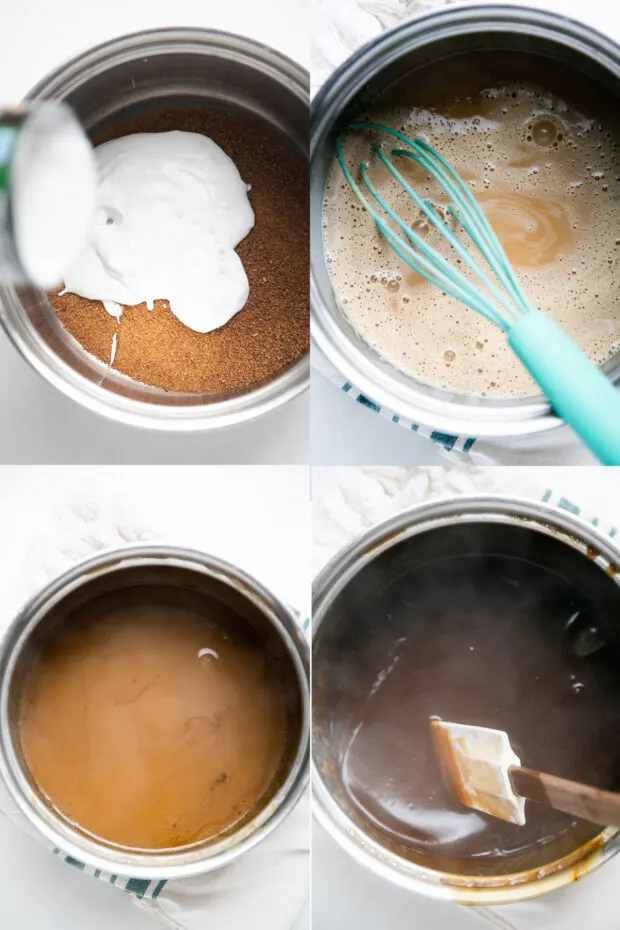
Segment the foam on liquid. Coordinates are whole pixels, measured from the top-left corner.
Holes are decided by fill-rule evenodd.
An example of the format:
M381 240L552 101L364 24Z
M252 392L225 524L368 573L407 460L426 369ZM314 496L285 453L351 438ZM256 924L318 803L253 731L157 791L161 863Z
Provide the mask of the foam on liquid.
M520 56L479 54L417 71L391 87L355 118L377 121L427 141L451 162L470 186L498 235L531 303L554 318L593 360L601 365L620 349L620 136L604 91L582 75L561 72L559 64L550 66ZM357 331L382 357L405 372L441 387L481 395L533 395L541 392L507 345L504 332L427 282L396 256L348 187L335 160L326 187L323 224L326 259L339 304ZM370 146L382 142L387 155L394 146L383 133L350 132L343 148L355 177L361 162L370 162L370 178L389 205L454 263L455 255L372 153ZM398 167L419 193L441 209L449 200L412 160L398 159ZM531 76L532 83L520 80L521 72Z

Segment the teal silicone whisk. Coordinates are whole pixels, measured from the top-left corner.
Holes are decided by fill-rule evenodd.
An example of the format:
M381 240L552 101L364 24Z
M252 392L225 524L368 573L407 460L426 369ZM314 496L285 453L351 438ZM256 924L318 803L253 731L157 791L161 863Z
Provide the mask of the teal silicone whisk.
M360 166L361 185L354 179L344 159L341 136L336 140L337 156L346 179L357 198L372 217L384 238L399 257L428 281L479 313L506 332L508 342L545 394L556 412L582 439L604 465L620 465L620 391L549 316L532 308L496 235L470 189L450 164L427 143L419 139L412 140L397 130L374 122L352 122L348 128L378 131L396 138L407 147L393 149L390 154L396 158L408 158L418 163L434 179L449 198L448 210L481 254L491 274L484 269L430 202L420 197L380 147L374 146L375 154L433 226L441 234L478 279L477 283L468 278L398 216L376 189L369 177L367 163ZM397 225L398 233L386 220L378 208Z

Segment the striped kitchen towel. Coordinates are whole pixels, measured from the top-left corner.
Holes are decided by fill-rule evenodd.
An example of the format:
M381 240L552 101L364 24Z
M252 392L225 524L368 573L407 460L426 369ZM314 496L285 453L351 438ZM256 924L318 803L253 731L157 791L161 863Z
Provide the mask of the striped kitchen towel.
M135 895L138 900L147 899L156 900L166 884L166 880L154 880L130 878L124 878L113 873L109 873L99 869L95 869L63 853L58 847L53 849L53 853L61 858L69 865L85 873L122 889L131 894Z
M597 460L576 437L569 427L561 426L542 434L536 433L519 437L510 437L500 440L494 440L465 435L454 435L422 426L381 405L359 389L356 385L339 373L314 345L312 355L312 369L324 376L340 390L360 405L399 426L427 439L440 449L443 456L452 463L486 465L578 465L597 464Z
M350 381L345 379L317 349L313 346L312 361L313 368L321 373L332 383L359 404L403 428L411 431L428 439L440 448L448 457L456 461L471 461L469 454L476 441L475 437L453 435L429 429L406 418L379 404L361 391Z

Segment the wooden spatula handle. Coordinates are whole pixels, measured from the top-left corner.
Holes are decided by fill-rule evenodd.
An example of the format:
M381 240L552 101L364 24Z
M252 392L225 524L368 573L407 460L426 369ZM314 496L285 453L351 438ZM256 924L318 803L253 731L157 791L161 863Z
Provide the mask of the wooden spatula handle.
M509 771L512 784L516 793L527 799L550 806L555 809L599 825L620 827L620 794L588 786L555 776L522 767L510 766Z

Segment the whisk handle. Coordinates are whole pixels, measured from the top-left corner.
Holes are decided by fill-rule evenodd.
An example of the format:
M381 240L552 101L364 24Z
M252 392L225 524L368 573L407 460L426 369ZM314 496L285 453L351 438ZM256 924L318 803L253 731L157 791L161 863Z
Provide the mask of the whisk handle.
M575 431L604 465L620 465L620 392L600 370L550 317L538 310L525 314L509 331L507 341L542 389L556 412Z

